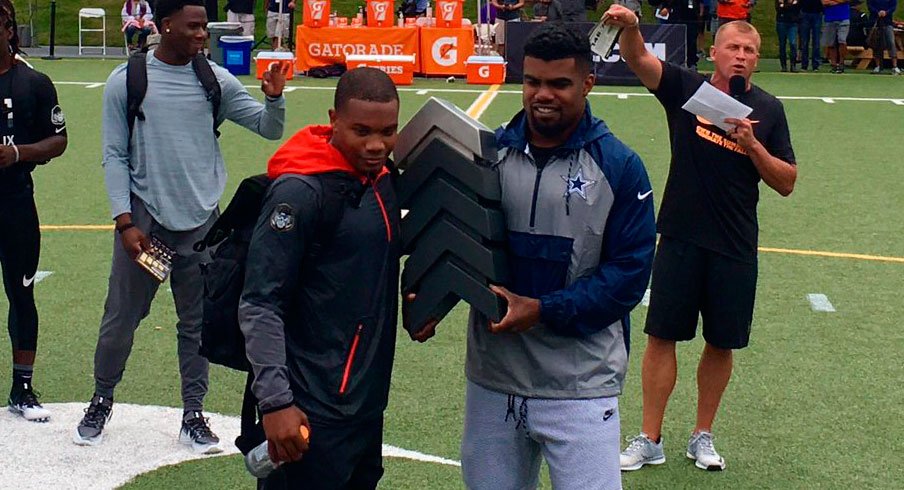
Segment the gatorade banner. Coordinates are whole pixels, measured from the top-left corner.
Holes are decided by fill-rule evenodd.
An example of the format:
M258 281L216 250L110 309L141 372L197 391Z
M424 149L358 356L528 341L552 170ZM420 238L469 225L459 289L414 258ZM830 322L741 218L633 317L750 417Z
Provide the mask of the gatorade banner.
M296 71L305 71L315 67L345 63L345 56L350 54L365 55L415 55L418 60L418 29L401 27L375 29L347 27L329 27L313 28L301 25L297 27L296 58Z
M437 28L420 28L420 42L421 72L426 75L465 75L467 71L465 62L474 52L474 38L470 27L456 28Z
M641 24L640 28L648 50L655 54L659 59L681 65L686 62L686 26L678 24ZM523 52L526 41L531 32L542 24L531 22L511 22L505 24L505 47L507 64L506 75L506 83L521 83L523 78ZM594 53L596 80L597 85L640 85L640 82L621 58L617 43L609 58L603 59ZM587 22L565 24L576 29L583 29L589 33L596 23Z

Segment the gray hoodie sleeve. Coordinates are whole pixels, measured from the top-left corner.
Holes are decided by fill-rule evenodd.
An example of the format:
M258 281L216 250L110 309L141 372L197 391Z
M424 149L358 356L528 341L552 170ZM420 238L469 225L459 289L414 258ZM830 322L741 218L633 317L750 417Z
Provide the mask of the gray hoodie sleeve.
M273 183L268 190L252 237L248 254L245 282L238 313L240 326L245 337L246 353L255 377L252 387L262 412L267 413L287 407L293 403L294 398L290 385L286 354L286 316L291 304L297 297L299 267L305 250L305 230L312 226L318 205L317 191L301 178L283 177Z
M285 97L281 96L272 100L266 97L264 103L260 102L251 95L236 77L221 67L214 65L213 67L220 83L222 94L222 99L219 116L221 120L228 119L270 140L279 140L283 134L285 115Z

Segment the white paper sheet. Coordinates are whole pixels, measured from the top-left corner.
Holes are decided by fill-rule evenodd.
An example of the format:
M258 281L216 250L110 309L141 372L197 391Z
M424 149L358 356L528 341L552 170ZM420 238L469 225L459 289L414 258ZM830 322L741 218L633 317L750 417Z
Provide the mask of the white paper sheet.
M740 102L705 81L691 98L681 107L686 111L706 119L724 131L728 131L734 127L724 122L725 118L733 118L742 119L746 117L752 112L752 108Z

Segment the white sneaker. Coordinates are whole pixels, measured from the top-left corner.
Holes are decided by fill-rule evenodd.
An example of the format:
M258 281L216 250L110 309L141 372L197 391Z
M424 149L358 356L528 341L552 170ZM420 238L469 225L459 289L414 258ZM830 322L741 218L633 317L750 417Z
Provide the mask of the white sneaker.
M726 465L724 459L716 452L713 442L713 435L708 432L702 431L692 434L689 440L686 455L690 459L695 460L695 466L701 469L712 471L723 471Z
M876 66L872 71L873 74L879 74L883 71L882 70L881 66Z
M200 454L218 454L224 450L219 446L219 438L211 430L209 426L208 419L204 417L202 413L197 410L186 415L182 423L179 437L179 441L183 444L190 446L195 453Z
M655 465L663 464L665 459L661 437L659 443L652 441L645 433L641 433L637 436L625 439L630 443L626 449L620 454L620 463L622 471L633 471L639 469L646 464Z
M892 70L892 75L896 75L894 76L900 75L902 74L902 70L898 67L893 67Z
M46 409L39 403L38 398L40 394L34 391L30 384L24 384L22 387L14 388L10 395L8 403L8 410L13 413L20 415L25 419L32 422L48 422L51 415L50 411Z

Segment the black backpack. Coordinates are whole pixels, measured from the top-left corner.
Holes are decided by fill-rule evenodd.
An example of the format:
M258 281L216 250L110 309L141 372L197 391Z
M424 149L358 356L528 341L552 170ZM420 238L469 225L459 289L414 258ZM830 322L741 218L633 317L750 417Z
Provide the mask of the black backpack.
M134 53L129 57L127 65L127 118L129 129L129 139L130 143L134 125L136 119L144 121L146 117L140 108L147 91L148 82L147 77L147 52L142 50ZM198 53L192 60L192 67L206 94L207 100L211 102L213 110L213 131L217 138L220 134L218 128L220 124L219 117L219 111L222 99L221 88L211 67L203 53Z
M234 444L245 454L265 440L264 431L258 422L257 401L251 388L254 376L245 353L245 342L238 320L238 307L244 284L247 256L254 228L257 223L265 193L271 182L266 175L256 175L243 180L229 204L202 240L193 246L199 253L210 247L217 246L210 262L201 264L203 283L203 313L200 354L213 363L248 373L244 391L241 415L241 432ZM363 184L330 174L310 176L319 179L323 192L321 213L310 235L311 245L306 248L302 269L318 259L330 245L348 202L357 207L366 188Z
M233 369L247 372L251 371L245 352L244 338L238 322L238 306L243 288L248 250L254 229L261 211L262 201L270 182L267 176L262 174L246 178L239 186L232 200L202 240L193 246L196 251L201 252L210 247L217 246L210 262L201 264L204 288L203 297L203 315L200 353L211 362ZM363 195L363 185L328 174L310 176L319 180L323 190L323 199L321 213L309 237L311 245L306 247L303 266L317 259L330 245L349 198Z

